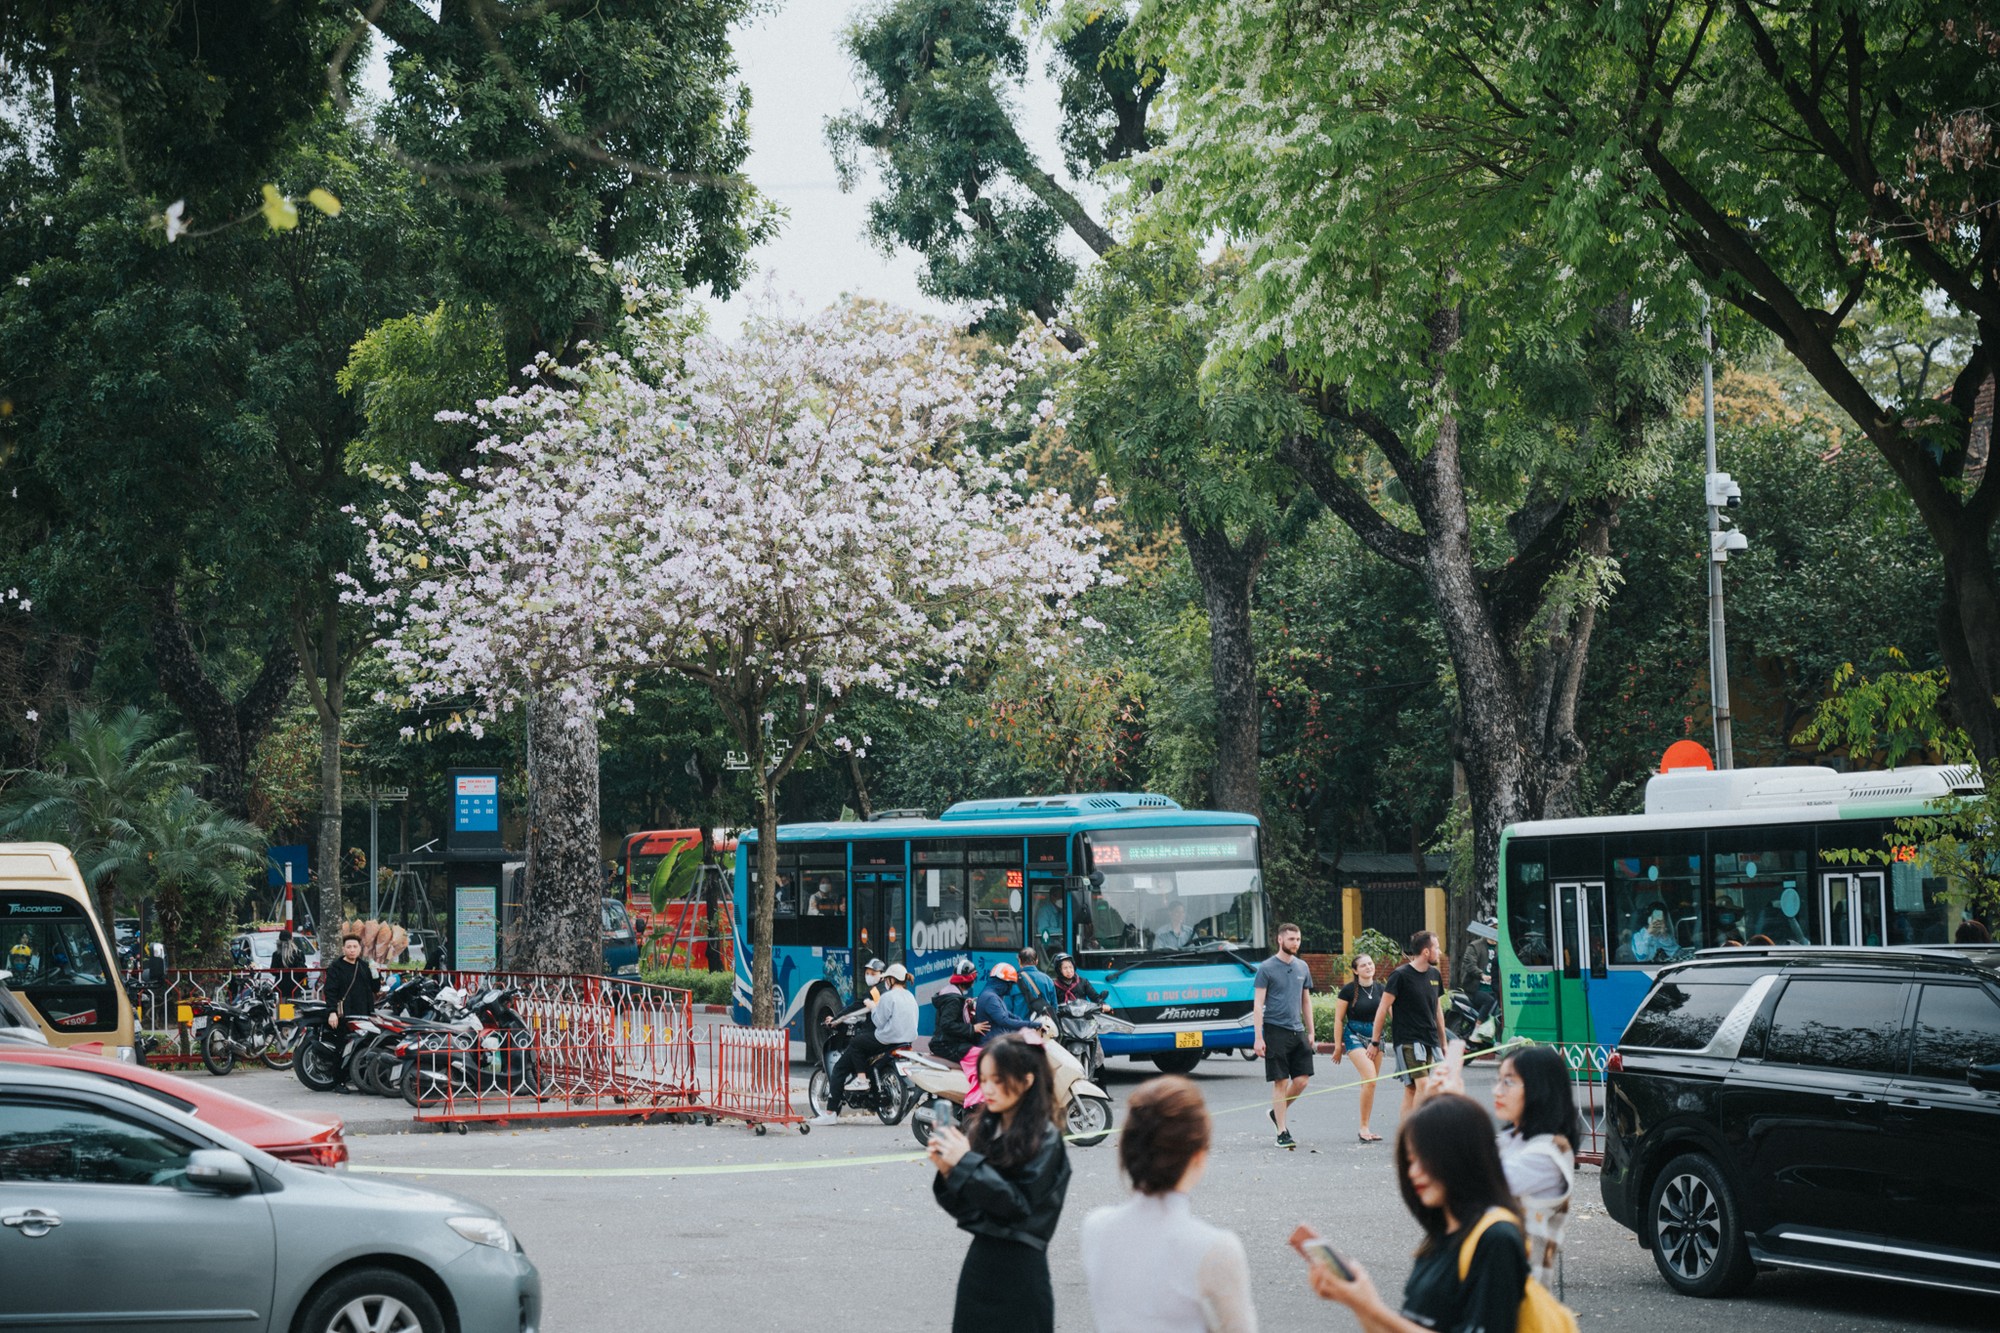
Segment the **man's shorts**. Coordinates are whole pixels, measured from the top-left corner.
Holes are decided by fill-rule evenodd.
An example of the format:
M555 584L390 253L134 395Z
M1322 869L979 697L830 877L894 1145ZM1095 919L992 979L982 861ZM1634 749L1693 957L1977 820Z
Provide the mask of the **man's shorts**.
M1296 1078L1310 1078L1314 1073L1314 1051L1304 1032L1287 1028L1273 1026L1264 1028L1266 1075L1267 1083Z
M1419 1079L1428 1076L1432 1067L1442 1062L1446 1056L1443 1049L1423 1043L1407 1043L1396 1046L1399 1064L1398 1076L1407 1088L1415 1088Z

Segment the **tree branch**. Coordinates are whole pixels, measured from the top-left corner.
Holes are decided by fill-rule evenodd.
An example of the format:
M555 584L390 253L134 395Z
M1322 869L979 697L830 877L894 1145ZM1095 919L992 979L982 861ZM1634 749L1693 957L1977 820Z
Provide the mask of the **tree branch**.
M1424 556L1424 538L1390 522L1375 510L1363 494L1336 471L1321 451L1299 436L1291 433L1280 443L1279 456L1311 488L1316 496L1376 554L1408 570L1420 570Z

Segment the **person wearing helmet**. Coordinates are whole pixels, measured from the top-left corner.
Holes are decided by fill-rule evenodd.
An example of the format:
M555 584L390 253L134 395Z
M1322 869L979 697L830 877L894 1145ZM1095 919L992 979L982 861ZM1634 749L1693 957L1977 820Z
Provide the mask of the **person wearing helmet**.
M929 1046L932 1056L954 1063L962 1061L990 1029L990 1022L977 1019L971 990L978 977L977 967L970 959L960 958L952 973L933 996L934 1022Z
M980 992L975 1008L977 1019L988 1023L992 1032L1006 1032L1035 1027L1036 1023L1032 1019L1016 1016L1011 1001L1020 975L1013 964L1003 962L995 964L989 971L987 982Z
M1077 969L1073 957L1066 953L1058 953L1052 961L1055 972L1053 979L1059 1002L1064 1003L1077 999L1103 1003L1103 997Z
M872 975L875 989L864 1003L873 1016L869 1023L857 1025L854 1036L837 1061L831 1074L827 1109L810 1123L824 1125L837 1123L847 1086L854 1075L866 1073L874 1083L876 1062L887 1053L916 1040L918 1017L915 999L904 990L910 975L902 963L885 966L878 960L870 960L867 975Z
M878 958L870 958L866 963L863 970L864 989L857 990L856 999L837 1013L824 1020L828 1026L864 1008L872 1011L880 996L883 977L888 965Z

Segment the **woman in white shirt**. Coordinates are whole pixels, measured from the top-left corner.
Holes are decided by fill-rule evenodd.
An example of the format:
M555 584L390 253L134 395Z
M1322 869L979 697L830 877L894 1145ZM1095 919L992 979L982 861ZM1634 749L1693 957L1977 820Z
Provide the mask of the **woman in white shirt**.
M1210 1122L1200 1090L1187 1078L1168 1076L1146 1083L1129 1098L1119 1148L1120 1165L1136 1192L1126 1203L1093 1211L1083 1224L1082 1257L1097 1333L1257 1333L1244 1245L1235 1234L1202 1221L1192 1215L1190 1193L1204 1173L1209 1157Z

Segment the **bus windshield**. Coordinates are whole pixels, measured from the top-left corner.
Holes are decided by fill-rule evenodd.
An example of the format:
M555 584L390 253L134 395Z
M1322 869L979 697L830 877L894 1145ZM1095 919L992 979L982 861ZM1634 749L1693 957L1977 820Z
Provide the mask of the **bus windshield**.
M1230 826L1101 830L1085 833L1091 869L1102 874L1102 883L1091 890L1088 913L1079 912L1077 932L1080 949L1111 954L1140 954L1264 947L1267 938L1255 826Z
M0 967L10 973L4 985L23 995L57 1033L100 1035L121 1028L118 977L102 946L91 913L82 901L50 892L11 889L0 893Z

